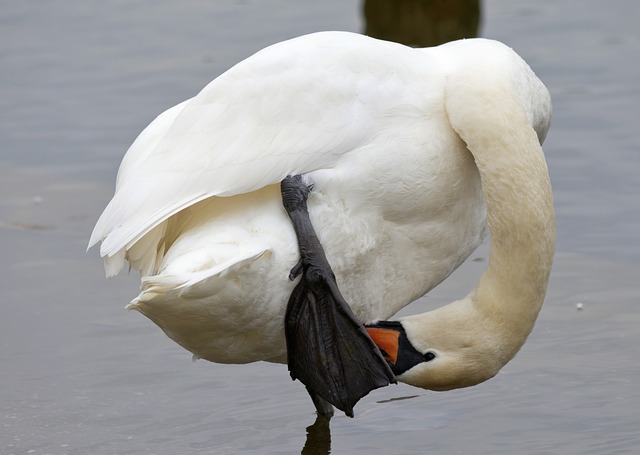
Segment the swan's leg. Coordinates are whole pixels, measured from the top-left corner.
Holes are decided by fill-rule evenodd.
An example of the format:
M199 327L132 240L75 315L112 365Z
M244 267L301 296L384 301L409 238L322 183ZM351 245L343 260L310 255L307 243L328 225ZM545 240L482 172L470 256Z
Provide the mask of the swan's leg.
M293 224L297 237L301 260L291 271L290 278L303 274L288 302L285 325L289 370L293 379L299 379L308 389L320 414L326 414L326 407L317 398L330 403L352 417L353 407L358 400L374 389L396 382L394 375L362 324L355 317L339 291L334 274L325 256L324 251L311 223L307 209L307 199L310 189L302 181L301 176L286 177L281 184L283 204Z
M310 396L318 414L319 415L324 417L329 421L334 414L334 409L331 403L330 403L314 392L311 389L307 388L307 392L308 392Z

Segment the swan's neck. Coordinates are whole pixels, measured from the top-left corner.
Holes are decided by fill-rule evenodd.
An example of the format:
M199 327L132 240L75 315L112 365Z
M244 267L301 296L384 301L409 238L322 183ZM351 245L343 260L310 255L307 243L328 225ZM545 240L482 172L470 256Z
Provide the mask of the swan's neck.
M412 342L420 351L431 350L437 355L435 360L418 365L398 379L426 388L441 390L473 385L492 377L517 353L531 331L544 299L554 254L555 226L551 188L545 159L537 137L523 110L509 94L491 93L484 102L475 103L480 112L474 112L473 107L455 105L463 99L450 100L452 124L473 155L480 173L488 212L488 224L491 238L488 268L473 291L464 299L427 313L402 321Z
M482 185L488 211L488 222L491 238L488 268L469 297L480 313L504 326L512 337L511 341L517 350L531 331L544 299L554 254L555 240L555 224L551 188L544 156L533 129L517 127L527 120L523 118L507 125L510 134L492 135L493 153L488 150L474 154L482 179Z

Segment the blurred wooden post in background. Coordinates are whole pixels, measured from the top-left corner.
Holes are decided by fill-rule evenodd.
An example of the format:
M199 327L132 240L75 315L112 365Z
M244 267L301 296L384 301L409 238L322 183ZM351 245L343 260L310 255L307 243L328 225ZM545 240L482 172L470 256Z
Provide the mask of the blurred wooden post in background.
M463 38L477 37L480 21L480 0L365 0L363 6L364 19L366 23L364 34L372 37L400 43L415 47L428 47Z

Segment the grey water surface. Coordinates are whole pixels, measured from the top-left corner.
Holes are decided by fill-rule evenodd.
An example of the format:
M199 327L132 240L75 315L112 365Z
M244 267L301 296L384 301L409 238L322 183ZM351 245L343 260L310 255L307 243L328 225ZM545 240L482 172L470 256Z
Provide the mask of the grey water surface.
M400 454L640 454L640 308L640 109L640 3L620 0L484 1L481 6L480 35L504 41L521 54L549 87L554 101L554 121L545 146L554 188L558 221L558 251L548 297L535 329L522 351L497 377L477 387L445 393L428 392L401 384L374 391L357 405L355 420L336 415L330 430L314 424L314 410L301 384L290 380L285 366L260 363L237 367L196 361L141 315L122 309L139 290L136 274L105 280L97 251L84 252L93 224L110 198L118 165L133 138L161 111L189 97L230 66L268 44L316 30L365 30L362 4L356 1L301 2L292 0L126 1L3 1L0 16L0 454L239 454L325 453ZM466 295L486 265L487 245L483 245L460 270L434 292L403 310L402 315L421 312Z

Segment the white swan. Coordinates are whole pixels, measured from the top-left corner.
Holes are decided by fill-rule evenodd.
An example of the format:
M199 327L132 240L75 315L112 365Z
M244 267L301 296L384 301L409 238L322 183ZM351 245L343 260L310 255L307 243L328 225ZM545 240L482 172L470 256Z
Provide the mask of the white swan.
M548 91L518 55L498 41L471 39L419 50L346 32L326 32L304 36L268 47L228 70L192 98L164 112L143 131L124 157L118 175L115 195L96 224L89 247L100 241L107 275L117 274L125 260L142 274L142 293L129 304L155 322L168 336L200 358L223 363L286 362L284 323L286 306L295 284L287 276L300 257L296 235L282 205L279 183L289 174L302 174L305 182L315 186L308 199L309 215L345 298L359 321L371 323L368 330L400 381L428 389L443 390L473 385L492 377L513 357L530 333L544 298L554 252L555 229L551 189L541 146L550 122L551 106ZM485 235L487 215L491 238L489 268L469 296L438 309L390 323L381 322L440 283L469 256Z

